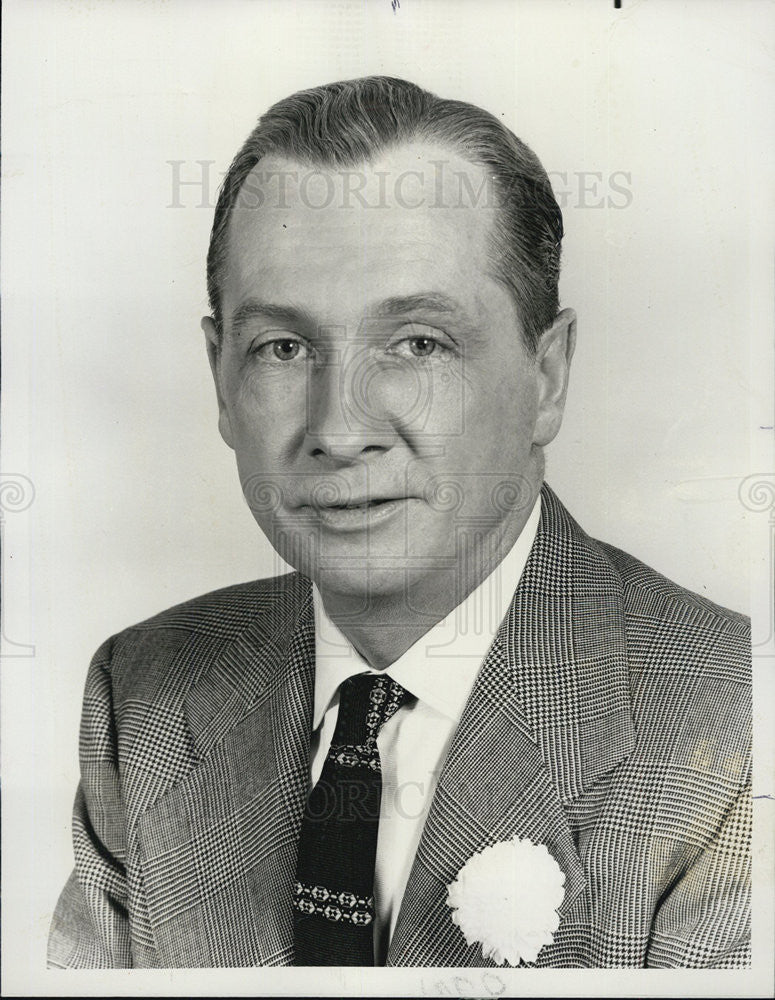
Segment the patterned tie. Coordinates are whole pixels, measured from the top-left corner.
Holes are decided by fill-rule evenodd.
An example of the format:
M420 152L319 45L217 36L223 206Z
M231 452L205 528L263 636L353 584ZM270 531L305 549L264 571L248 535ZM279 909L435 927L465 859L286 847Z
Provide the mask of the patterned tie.
M319 779L308 798L301 829L294 900L295 966L341 965L346 966L370 966L374 965L373 936L374 907L373 888L382 783L380 758L376 740L381 729L408 697L407 692L387 675L360 674L351 677L340 686L340 704L334 735Z

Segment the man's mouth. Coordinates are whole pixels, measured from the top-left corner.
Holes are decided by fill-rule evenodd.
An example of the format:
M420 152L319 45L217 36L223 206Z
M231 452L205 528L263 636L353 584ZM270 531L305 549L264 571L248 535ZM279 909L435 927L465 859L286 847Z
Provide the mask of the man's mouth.
M383 497L366 499L356 497L340 504L330 503L313 505L313 509L320 523L338 531L357 531L367 529L375 529L379 525L393 520L404 507L407 497Z
M329 510L363 510L374 509L383 505L394 502L402 498L380 498L376 499L352 501L342 504L330 504L322 505L322 509Z

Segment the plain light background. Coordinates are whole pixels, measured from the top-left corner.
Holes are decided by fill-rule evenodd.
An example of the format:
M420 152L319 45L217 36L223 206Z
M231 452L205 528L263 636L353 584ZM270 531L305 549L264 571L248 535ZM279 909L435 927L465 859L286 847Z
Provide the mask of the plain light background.
M34 656L7 644L4 662L5 805L14 825L6 835L5 956L37 975L53 906L71 866L70 810L77 777L77 728L86 667L97 644L115 631L197 593L278 571L278 563L242 500L232 454L217 436L215 400L198 319L207 312L204 267L217 183L260 112L294 89L374 72L396 75L491 110L532 146L555 181L566 221L561 299L579 315L579 340L563 430L548 452L548 479L586 531L624 548L684 586L740 611L755 610L761 641L769 638L763 584L768 568L766 554L748 550L768 537L737 496L744 476L772 470L772 194L773 4L700 0L625 0L620 11L609 0L496 2L355 0L59 2L4 4L3 169L3 472L29 476L37 492L29 511L7 515L5 526L5 639L34 646ZM185 180L209 182L174 189L174 170Z

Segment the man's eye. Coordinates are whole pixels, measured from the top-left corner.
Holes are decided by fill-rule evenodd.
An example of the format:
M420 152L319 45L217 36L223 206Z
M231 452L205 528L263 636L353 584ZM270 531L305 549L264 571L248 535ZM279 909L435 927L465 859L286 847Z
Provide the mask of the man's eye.
M285 362L289 362L306 356L306 345L300 340L293 338L278 338L261 344L257 349L256 353L267 360Z
M435 354L440 355L450 348L442 339L442 335L427 335L414 327L417 332L409 336L404 335L395 341L390 349L391 353L399 354L407 357L428 358Z
M432 354L438 345L435 340L425 337L412 338L408 341L412 354L418 357L426 357Z
M287 361L292 360L298 356L301 349L301 345L298 341L292 340L275 340L272 345L274 356L281 361Z

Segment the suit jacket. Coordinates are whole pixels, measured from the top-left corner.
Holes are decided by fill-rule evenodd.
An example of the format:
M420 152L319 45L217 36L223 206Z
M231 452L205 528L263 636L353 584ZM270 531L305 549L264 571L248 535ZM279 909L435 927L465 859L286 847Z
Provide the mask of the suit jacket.
M448 753L408 881L386 964L410 966L489 966L477 944L469 946L446 907L446 888L473 853L516 835L546 844L567 877L559 929L536 963L539 967L735 967L749 964L750 819L750 645L745 618L681 589L628 555L587 537L547 486L538 533L508 614L488 652ZM310 582L296 574L223 589L181 605L109 639L94 656L86 686L80 743L82 776L74 812L75 870L61 896L50 931L49 962L54 967L231 967L293 963L292 896L299 828L307 789L314 667L314 627Z

